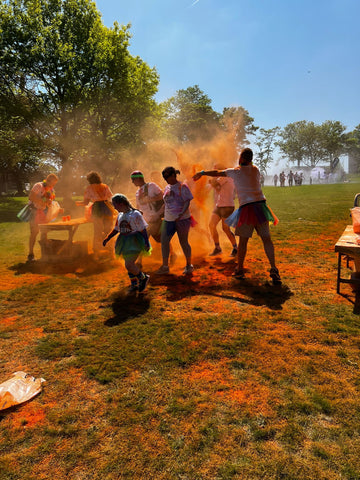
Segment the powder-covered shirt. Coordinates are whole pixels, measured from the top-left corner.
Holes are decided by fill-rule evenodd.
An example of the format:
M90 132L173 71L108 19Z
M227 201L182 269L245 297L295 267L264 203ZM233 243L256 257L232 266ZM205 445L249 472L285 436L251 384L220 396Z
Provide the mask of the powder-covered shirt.
M53 187L49 187L43 182L39 182L34 184L31 190L29 197L31 202L37 209L41 210L45 210L51 203L55 198L55 193Z
M183 209L185 202L194 198L189 188L185 183L178 182L173 185L168 184L165 188L163 197L165 205L164 221L168 221L183 220L191 217L189 207L179 218L179 216Z
M84 195L84 200L93 202L100 201L104 201L106 200L111 201L113 195L110 189L106 184L101 183L99 184L90 184L86 189Z
M216 207L233 207L234 203L235 189L233 180L229 177L217 177L216 180L220 187L214 187L215 192L214 194Z
M117 218L114 229L124 235L127 235L136 232L140 232L147 228L148 226L143 217L141 213L137 210L131 210L128 212L120 212Z
M240 206L250 203L264 200L266 199L261 188L260 173L257 167L250 163L249 165L232 168L225 170L226 176L233 179Z
M138 209L142 211L143 215L147 222L157 221L162 214L164 210L164 206L157 211L154 203L147 203L148 199L158 196L162 191L160 187L152 182L150 182L143 185L137 190L136 195L136 205Z

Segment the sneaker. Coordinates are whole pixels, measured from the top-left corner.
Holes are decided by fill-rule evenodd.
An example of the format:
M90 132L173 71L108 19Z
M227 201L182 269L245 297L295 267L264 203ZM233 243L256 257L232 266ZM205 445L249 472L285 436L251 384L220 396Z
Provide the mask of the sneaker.
M211 256L215 256L222 253L222 249L219 247L215 247L213 251L208 255Z
M135 292L139 289L138 288L137 284L131 284L128 289L128 292L131 293Z
M270 276L274 285L281 285L282 283L280 275L278 269L275 267L274 267L270 269Z
M29 254L27 258L27 261L30 262L35 260L34 254Z
M192 273L193 273L194 269L194 266L192 265L187 265L184 270L183 273L184 275L188 275Z
M140 292L144 291L149 281L150 277L149 275L145 274L144 273L144 277L139 282L138 291Z
M230 257L236 257L237 255L237 247L234 247L231 252L230 255Z
M155 273L160 275L164 275L169 274L169 267L164 265L162 265Z
M233 277L239 280L241 280L245 278L245 273L244 269L240 268L242 269L236 269L232 274Z

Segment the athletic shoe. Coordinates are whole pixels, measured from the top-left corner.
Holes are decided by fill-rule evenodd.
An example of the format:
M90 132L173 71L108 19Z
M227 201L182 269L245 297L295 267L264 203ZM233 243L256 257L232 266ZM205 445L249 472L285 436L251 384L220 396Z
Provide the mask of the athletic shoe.
M150 277L149 275L145 274L144 275L143 279L140 280L139 283L138 291L140 292L144 291L149 281Z
M234 247L232 250L231 255L230 253L230 257L236 257L237 255L237 247Z
M155 273L160 275L164 275L169 274L169 267L164 265L162 265Z
M131 284L128 289L128 292L131 293L135 292L139 289L138 288L137 284Z
M222 253L222 249L219 247L215 247L213 251L208 255L210 256L214 256L218 255Z
M245 273L244 269L240 268L242 269L236 269L232 274L233 277L239 280L241 280L245 278Z
M281 285L282 283L280 275L278 270L276 267L272 267L270 271L270 276L274 285Z
M192 265L187 265L184 270L183 273L184 275L188 275L192 273L193 273L194 269L194 266Z

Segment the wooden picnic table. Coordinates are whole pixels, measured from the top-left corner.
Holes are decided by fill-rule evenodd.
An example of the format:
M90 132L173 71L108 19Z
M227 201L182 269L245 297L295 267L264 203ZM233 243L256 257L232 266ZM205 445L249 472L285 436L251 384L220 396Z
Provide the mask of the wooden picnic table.
M352 225L348 225L345 229L343 233L337 242L335 246L335 250L338 254L337 284L337 293L340 294L340 283L346 283L356 285L360 285L360 278L342 278L342 267L343 261L346 261L346 267L350 268L349 267L349 261L354 261L354 265L359 264L360 266L360 246L357 242L357 239L360 239L360 235L354 233ZM358 270L354 267L356 272Z
M74 241L74 236L79 226L88 223L92 223L87 219L83 217L68 220L51 222L44 224L39 224L41 253L41 260L46 261L53 261L72 260L76 258L88 255L88 241ZM54 231L64 231L68 233L68 238L64 240L52 239L48 238L48 234Z

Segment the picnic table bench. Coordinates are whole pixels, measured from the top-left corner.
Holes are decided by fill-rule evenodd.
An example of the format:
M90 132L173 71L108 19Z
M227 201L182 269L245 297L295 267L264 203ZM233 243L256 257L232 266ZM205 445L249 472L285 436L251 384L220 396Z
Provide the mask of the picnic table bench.
M346 263L346 267L349 267L349 261L353 260L356 265L358 261L360 265L360 246L356 241L360 236L354 233L352 225L348 225L345 229L343 233L337 242L335 246L335 250L338 254L337 282L337 293L340 294L340 283L346 283L360 286L360 278L346 278L342 277L342 266L345 261Z
M88 241L74 241L74 236L79 226L83 224L90 223L88 219L84 218L76 218L67 220L50 222L45 224L39 224L40 236L39 242L41 247L41 260L46 261L70 261L80 257L88 255ZM68 233L68 239L62 240L48 238L48 234L54 231L64 231Z

